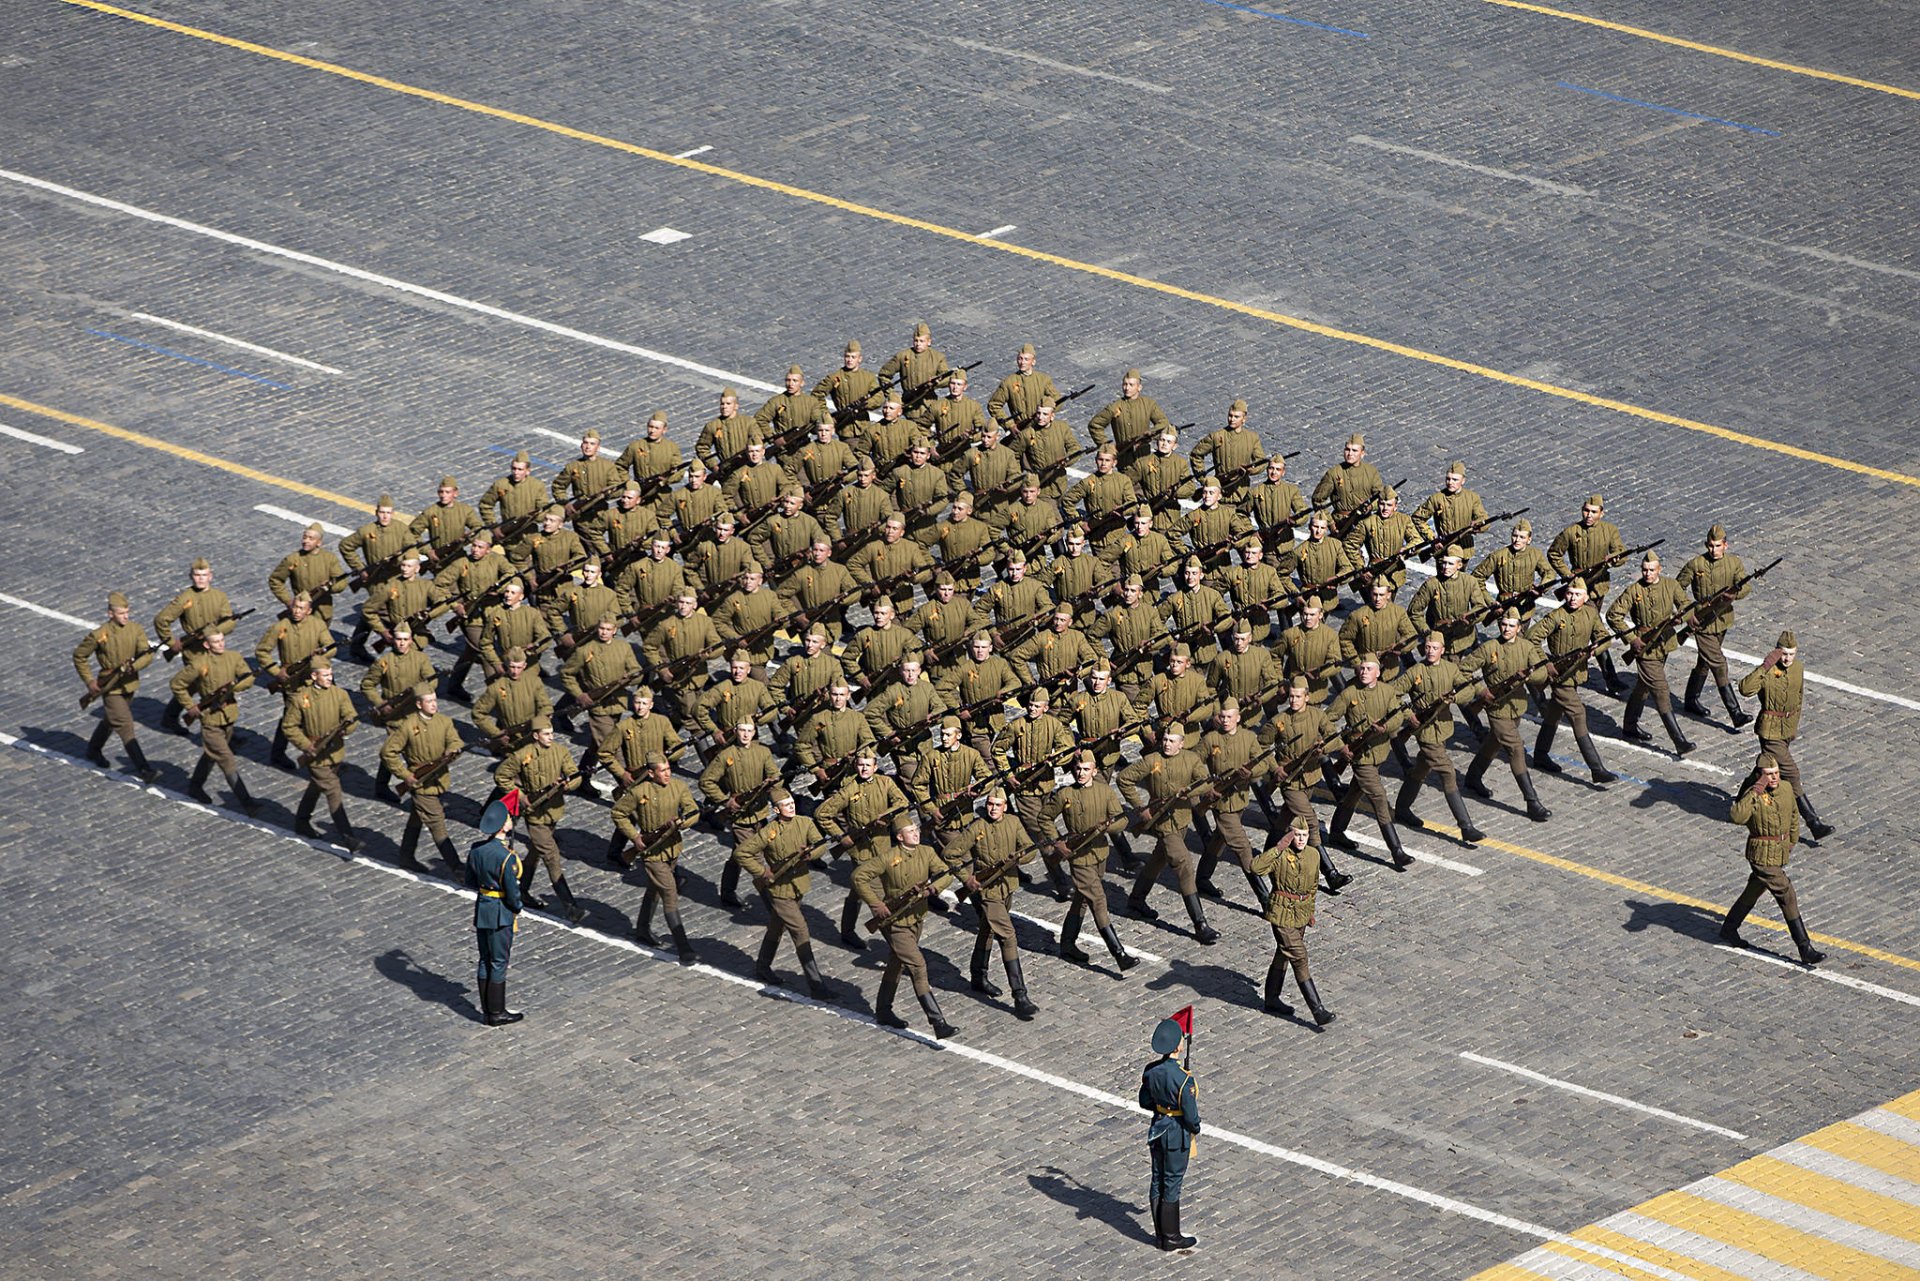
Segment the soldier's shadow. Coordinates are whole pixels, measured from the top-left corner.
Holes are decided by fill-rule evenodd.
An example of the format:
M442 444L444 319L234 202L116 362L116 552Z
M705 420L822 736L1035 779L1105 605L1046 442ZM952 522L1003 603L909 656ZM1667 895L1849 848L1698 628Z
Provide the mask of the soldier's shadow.
M1707 942L1717 942L1722 913L1688 905L1662 902L1648 902L1629 899L1624 901L1631 913L1621 928L1627 932L1641 932L1654 927L1663 928L1688 937Z
M1263 998L1260 988L1252 977L1226 965L1195 964L1176 958L1168 958L1165 971L1148 980L1145 985L1148 990L1178 989L1237 1005L1259 1009Z
M1106 1224L1125 1237L1146 1244L1154 1243L1154 1237L1140 1225L1146 1212L1144 1208L1087 1185L1059 1168L1050 1166L1028 1176L1029 1185L1048 1198L1075 1211L1076 1220L1094 1219Z
M476 1022L482 1020L482 1013L469 998L466 986L425 969L416 962L405 949L396 947L374 958L374 968L384 977L409 989L421 1000L442 1005Z
M1659 780L1652 786L1639 789L1629 800L1630 807L1646 810L1657 805L1673 805L1687 812L1720 821L1725 820L1732 799L1729 793L1714 785L1690 780Z

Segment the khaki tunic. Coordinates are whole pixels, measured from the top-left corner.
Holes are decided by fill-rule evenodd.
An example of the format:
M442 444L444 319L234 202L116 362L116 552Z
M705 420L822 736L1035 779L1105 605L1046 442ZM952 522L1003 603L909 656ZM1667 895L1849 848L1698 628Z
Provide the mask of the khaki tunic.
M1548 549L1547 558L1554 571L1565 579L1578 575L1586 577L1593 603L1597 604L1606 593L1610 573L1594 569L1610 558L1621 554L1626 550L1618 526L1604 519L1597 519L1590 528L1576 522L1561 530Z
M224 591L213 586L203 591L190 587L173 598L154 618L152 629L157 639L175 650L197 650L200 645L200 633L215 629L216 625L228 624L234 621L232 607ZM172 628L177 620L183 634L177 639Z
M1503 547L1491 553L1472 569L1471 577L1482 582L1491 581L1496 595L1501 598L1512 597L1552 580L1554 573L1545 553L1536 546L1529 545L1525 550L1516 553L1511 547ZM1524 617L1531 617L1535 599L1530 598L1520 607Z
M1123 462L1130 462L1137 455L1148 451L1152 440L1164 429L1172 426L1171 421L1155 399L1143 394L1130 399L1124 397L1111 402L1091 417L1088 424L1088 433L1096 446L1113 441Z
M334 595L346 589L346 570L334 552L322 547L311 551L297 551L283 558L269 575L269 590L283 606L290 605L294 595L307 592L314 602L314 612L324 620L331 621Z
M1331 505L1336 525L1383 494L1386 486L1377 468L1365 460L1349 465L1344 460L1323 474L1312 494L1313 506Z
M1412 518L1425 540L1438 540L1443 545L1458 545L1471 554L1474 544L1474 535L1460 532L1475 524L1490 521L1490 514L1486 509L1480 495L1470 489L1463 488L1459 493L1434 492L1413 511Z
M893 850L890 826L891 817L908 811L910 802L896 781L889 776L877 774L864 782L856 776L850 777L816 809L814 818L828 836L850 848L856 867Z
M652 711L642 718L630 712L618 722L609 736L597 744L600 757L624 789L636 785L649 756L658 754L674 764L686 749L679 731L667 717Z
M447 503L435 502L415 516L409 525L409 531L415 539L424 539L433 566L448 563L461 557L460 549L472 533L483 527L473 506L457 499Z
M811 887L810 855L825 844L822 832L812 818L797 814L793 819L774 818L755 831L734 850L733 859L757 884L775 868L782 869L760 890L771 899L799 901ZM809 942L804 924L795 933L797 943Z
M530 724L536 717L550 716L553 708L543 683L530 666L518 679L503 674L491 681L472 707L472 719L476 728L498 748L504 747L496 740L517 738L524 742L531 738Z
M729 417L716 417L704 423L694 450L695 456L707 464L710 469L726 470L744 457L750 438L757 426L755 418L737 412Z
M1041 400L1049 398L1058 401L1060 394L1056 385L1049 375L1037 370L1025 374L1015 373L1003 378L987 401L987 412L1011 434L1016 431L1026 430L1035 420Z

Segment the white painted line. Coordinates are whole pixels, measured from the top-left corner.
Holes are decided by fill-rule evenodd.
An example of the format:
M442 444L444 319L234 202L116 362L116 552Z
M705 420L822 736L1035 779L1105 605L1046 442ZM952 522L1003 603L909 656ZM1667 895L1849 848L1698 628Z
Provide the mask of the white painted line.
M1078 1096L1136 1117L1139 1113L1138 1102L956 1041L939 1041L918 1032L879 1029L870 1017L779 988L767 988L754 979L704 964L681 967L667 953L587 927L572 925L531 909L520 918L571 933L586 941L783 999L797 1007L815 1010L860 1027L873 1028L936 1051L951 1054ZM1381 1177L1231 1131L1208 1126L1207 1137L1374 1190L1383 1191L1444 1212L1498 1226L1523 1235L1550 1240L1573 1240L1554 1230L1407 1184ZM48 761L67 765L193 810L311 848L337 849L221 808L204 806L166 788L142 785L138 781L0 731L0 745L13 747ZM355 855L341 860L469 901L475 894L461 886Z
M77 455L85 452L82 447L6 425L0 425L0 433L31 444L51 449L71 455Z
M1382 141L1363 134L1355 134L1346 139L1350 143L1460 169L1498 179L1522 183L1554 194L1579 197L1592 197L1595 193L1587 189L1501 169L1476 164L1432 152Z
M1017 229L1017 224L1006 224L978 234L977 239L993 239Z
M14 606L53 619L89 629L95 626L95 622L51 609L17 597L0 593L0 603Z
M1415 860L1414 867L1421 863L1429 863L1451 871L1470 876L1484 875L1486 869L1454 861L1426 850L1407 845L1403 840L1402 844L1405 852ZM1385 852L1388 848L1383 839L1348 829L1346 835L1358 843Z
M1680 757L1670 752L1647 747L1616 737L1607 737L1605 741L1609 749L1620 749L1653 757L1669 764L1678 764L1721 776L1734 777L1738 771L1696 759L1692 756ZM1528 712L1522 718L1528 722L1537 725L1542 722L1538 713Z
M253 507L254 511L304 526L318 522L324 531L337 537L344 537L352 532L349 528L313 518L285 508L268 504L260 504Z
M131 318L223 343L257 354L302 367L333 375L341 375L342 370L313 361L225 335L146 313L134 311L123 313Z
M641 241L660 245L670 245L691 238L691 234L669 227L661 227L638 237Z
M1729 1243L1628 1211L1602 1221L1598 1225L1680 1257L1674 1261L1681 1266L1693 1265L1686 1274L1695 1277L1732 1275L1754 1281L1811 1281L1815 1275ZM1629 1255L1631 1267L1644 1271L1653 1270L1653 1266ZM1597 1248L1583 1241L1575 1241L1576 1248L1597 1253Z
M1865 1224L1859 1224L1731 1180L1710 1177L1686 1186L1685 1191L1817 1238L1823 1238L1897 1265L1888 1275L1920 1276L1920 1246Z
M10 170L0 169L1 179L258 252L296 262L403 293L557 336L697 373L721 382L771 393L781 390L780 386L640 346L627 343L330 260L131 205Z
M1879 1132L1914 1147L1920 1148L1920 1121L1881 1108L1875 1108L1851 1118L1854 1123Z
M579 434L571 435L549 429L535 427L528 429L534 433L577 447L581 438Z
M1715 947L1734 955L1768 963L1797 973L1820 979L1920 1008L1920 996L1875 984L1847 975L1827 971L1816 967L1810 969L1792 961L1750 948L1739 948L1716 942Z
M691 150L676 154L675 158L680 159L684 159L701 155L714 149L711 145L702 145Z
M1750 1137L1743 1133L1619 1096L1571 1083L1513 1064L1468 1052L1461 1052L1460 1057L1471 1062L1501 1070L1556 1088L1714 1133L1740 1142Z
M1043 929L1057 940L1063 926L1063 922L1051 921L1018 912L1009 912L1012 917ZM1139 949L1123 938L1123 943L1130 955L1144 962L1155 964L1167 964L1167 958ZM1111 956L1106 956L1103 962L1104 946L1102 943L1099 951L1089 951L1096 965L1111 964ZM1116 925L1127 917L1115 916ZM1087 924L1091 928L1091 918L1089 913ZM1098 943L1097 933L1091 941Z
M1061 62L1035 54L949 36L950 42L961 47L1015 59L1066 73L1102 80L1147 92L1163 95L1171 93L1171 88L1134 78Z
M1766 1152L1770 1156L1883 1196L1920 1206L1920 1182L1916 1182L1864 1165L1800 1142L1792 1142Z

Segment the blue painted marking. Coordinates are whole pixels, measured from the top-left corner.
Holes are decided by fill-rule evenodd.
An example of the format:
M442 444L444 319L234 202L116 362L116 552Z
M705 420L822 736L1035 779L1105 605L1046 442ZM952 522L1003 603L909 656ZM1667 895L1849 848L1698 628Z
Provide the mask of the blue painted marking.
M282 390L292 391L298 388L262 376L226 366L168 348L108 331L88 329L87 333L174 358L228 375L240 377Z
M1662 787L1662 783L1646 780L1622 771L1610 763L1607 768L1622 780L1647 788ZM1549 752L1549 758L1565 766L1573 766L1585 772L1586 766L1584 760L1576 755L1572 756Z
M1203 2L1227 9L1247 13L1277 21L1356 38L1365 39L1371 38L1368 34L1280 14L1235 3L1230 0L1203 0Z
M1734 128L1744 131L1771 137L1781 137L1780 132L1725 119L1708 116L1658 104L1629 98L1563 81L1556 82L1560 87L1619 103L1647 108L1687 118Z
M529 453L529 459L532 464L556 470L564 465ZM498 445L490 445L485 447L490 452L511 456L516 455L521 451L513 447Z

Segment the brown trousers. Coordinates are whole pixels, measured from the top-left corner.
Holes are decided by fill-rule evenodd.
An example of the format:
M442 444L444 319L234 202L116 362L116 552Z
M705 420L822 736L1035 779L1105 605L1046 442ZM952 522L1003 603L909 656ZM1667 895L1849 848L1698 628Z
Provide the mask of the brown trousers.
M550 824L528 822L527 827L528 845L547 871L551 882L556 884L563 880L565 873L563 857L557 843L554 826ZM526 875L530 883L531 872Z
M1542 740L1554 733L1563 717L1578 737L1588 733L1586 708L1580 698L1578 686L1556 685L1551 686L1551 698L1542 706Z
M106 691L101 698L103 716L106 722L118 736L123 744L134 743L136 732L136 723L132 714L130 698L124 694Z
M1457 774L1446 746L1442 743L1418 743L1418 752L1411 767L1404 776L1399 796L1410 801L1430 774L1436 777L1443 792L1451 794L1458 790Z
M1368 764L1355 760L1351 766L1352 779L1336 807L1333 824L1339 831L1344 831L1346 821L1353 813L1363 797L1367 800L1378 823L1384 827L1393 824L1392 811L1377 764Z
M1304 927L1276 926L1271 926L1277 946L1277 951L1270 968L1269 982L1271 986L1279 976L1273 973L1285 965L1290 965L1297 981L1303 985L1311 981Z
M891 921L884 922L880 931L891 951L881 980L881 990L889 999L897 986L902 969L906 971L916 995L924 995L931 990L927 964L919 945L919 937L924 921L923 917L909 925Z
M316 795L324 795L330 811L340 811L344 806L344 796L338 765L315 761L308 766L309 782L303 804L307 803L307 799Z
M1077 860L1069 864L1075 901L1074 906L1090 914L1097 929L1105 930L1110 923L1102 872L1105 860L1103 856L1100 860Z
M231 745L232 726L208 724L203 718L201 722L201 740L202 756L215 764L226 778L230 779L238 772L239 763Z
M448 832L441 793L411 792L413 799L413 813L408 823L420 822L424 824L436 843L448 839Z
M1476 753L1469 772L1477 778L1497 752L1505 754L1512 772L1517 779L1526 777L1528 773L1526 750L1521 736L1519 719L1489 713L1487 717L1488 734Z
M1638 680L1628 697L1623 719L1629 724L1635 723L1643 705L1650 698L1658 714L1664 717L1672 712L1671 692L1666 673L1666 660L1651 658L1643 655L1638 658Z
M644 860L641 865L647 882L649 895L658 895L659 903L667 914L679 911L679 901L675 873L677 858Z
M1321 824L1312 806L1309 789L1291 784L1283 788L1282 797L1284 812L1289 822L1296 817L1304 817L1313 825L1309 838L1310 846L1319 847L1322 842Z
M1748 882L1728 914L1731 918L1742 919L1757 902L1762 892L1771 893L1776 900L1785 919L1796 920L1800 914L1795 889L1784 868L1751 866Z
M1003 960L1012 961L1018 958L1017 938L1010 910L1010 900L997 899L982 894L974 896L979 919L976 935L976 950L984 947L989 937L996 940Z
M765 934L766 939L776 940L783 932L791 935L796 949L808 945L810 941L810 934L802 912L800 899L763 895L770 914Z
M1723 649L1724 634L1709 635L1702 632L1694 632L1692 637L1698 650L1698 656L1693 670L1710 669L1715 684L1719 686L1730 685L1732 681Z
M1230 852L1243 871L1251 874L1254 854L1244 823L1244 806L1227 806L1213 811L1216 833L1215 840L1223 849Z
M1157 880L1162 871L1170 866L1174 871L1180 894L1184 897L1198 894L1197 865L1187 842L1185 829L1167 827L1153 829L1155 840L1152 851L1139 874L1137 885L1150 888Z

